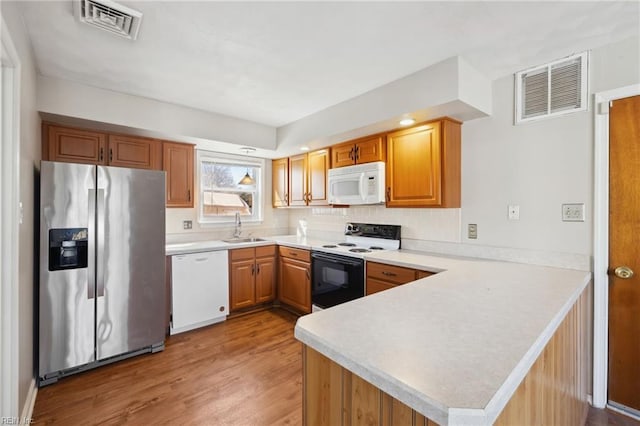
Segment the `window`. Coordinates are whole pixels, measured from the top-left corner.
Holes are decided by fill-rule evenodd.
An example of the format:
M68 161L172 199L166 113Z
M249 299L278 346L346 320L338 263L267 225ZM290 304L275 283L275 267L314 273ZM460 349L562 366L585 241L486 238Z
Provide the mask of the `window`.
M516 82L516 124L548 117L574 112L587 110L587 83L588 51L579 54L520 72L515 74Z
M260 159L243 157L198 150L198 173L199 191L198 206L200 223L233 223L236 213L240 213L244 221L262 221L262 189L264 161ZM250 177L249 182L245 182L246 174Z

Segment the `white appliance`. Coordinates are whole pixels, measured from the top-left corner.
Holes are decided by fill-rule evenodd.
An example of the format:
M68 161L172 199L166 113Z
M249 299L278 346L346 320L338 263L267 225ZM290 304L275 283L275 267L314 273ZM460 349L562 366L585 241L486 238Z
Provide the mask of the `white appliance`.
M175 334L219 322L224 321L229 311L228 250L215 251L172 256L172 317L170 333Z
M385 162L374 162L332 169L328 170L328 200L330 204L358 205L373 204L380 204L385 202Z

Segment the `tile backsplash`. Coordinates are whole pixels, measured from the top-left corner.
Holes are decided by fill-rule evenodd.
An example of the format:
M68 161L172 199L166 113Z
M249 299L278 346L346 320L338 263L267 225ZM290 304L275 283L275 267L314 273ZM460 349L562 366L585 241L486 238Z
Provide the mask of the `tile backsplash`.
M354 222L401 225L401 231L402 239L414 239L457 243L461 242L461 209L426 209L386 208L382 206L353 206L348 208L318 207L314 208L289 209L289 230L294 234L299 225L299 221L305 219L307 228L307 234L311 237L329 239L342 238L345 222Z

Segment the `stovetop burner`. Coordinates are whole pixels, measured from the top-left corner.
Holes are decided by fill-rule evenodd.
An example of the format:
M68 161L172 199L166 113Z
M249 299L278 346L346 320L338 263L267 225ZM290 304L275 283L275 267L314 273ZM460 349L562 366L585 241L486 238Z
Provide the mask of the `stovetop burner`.
M348 250L351 252L358 253L364 253L371 252L371 250L364 248L353 248Z
M384 250L384 248L379 246L371 246L370 245L369 250Z
M339 246L348 247L354 247L357 245L353 243L343 242L341 243L336 244Z
M324 248L336 248L337 246L338 245L328 244L326 245L321 246Z

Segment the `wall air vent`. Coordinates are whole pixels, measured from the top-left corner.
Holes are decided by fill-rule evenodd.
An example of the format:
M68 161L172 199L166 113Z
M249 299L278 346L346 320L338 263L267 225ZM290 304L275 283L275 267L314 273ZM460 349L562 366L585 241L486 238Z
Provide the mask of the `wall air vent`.
M516 124L573 112L584 111L588 109L588 76L587 72L588 66L588 51L519 72L515 74L515 120Z
M75 15L79 21L119 36L133 40L137 38L142 17L142 13L109 0L74 0Z

